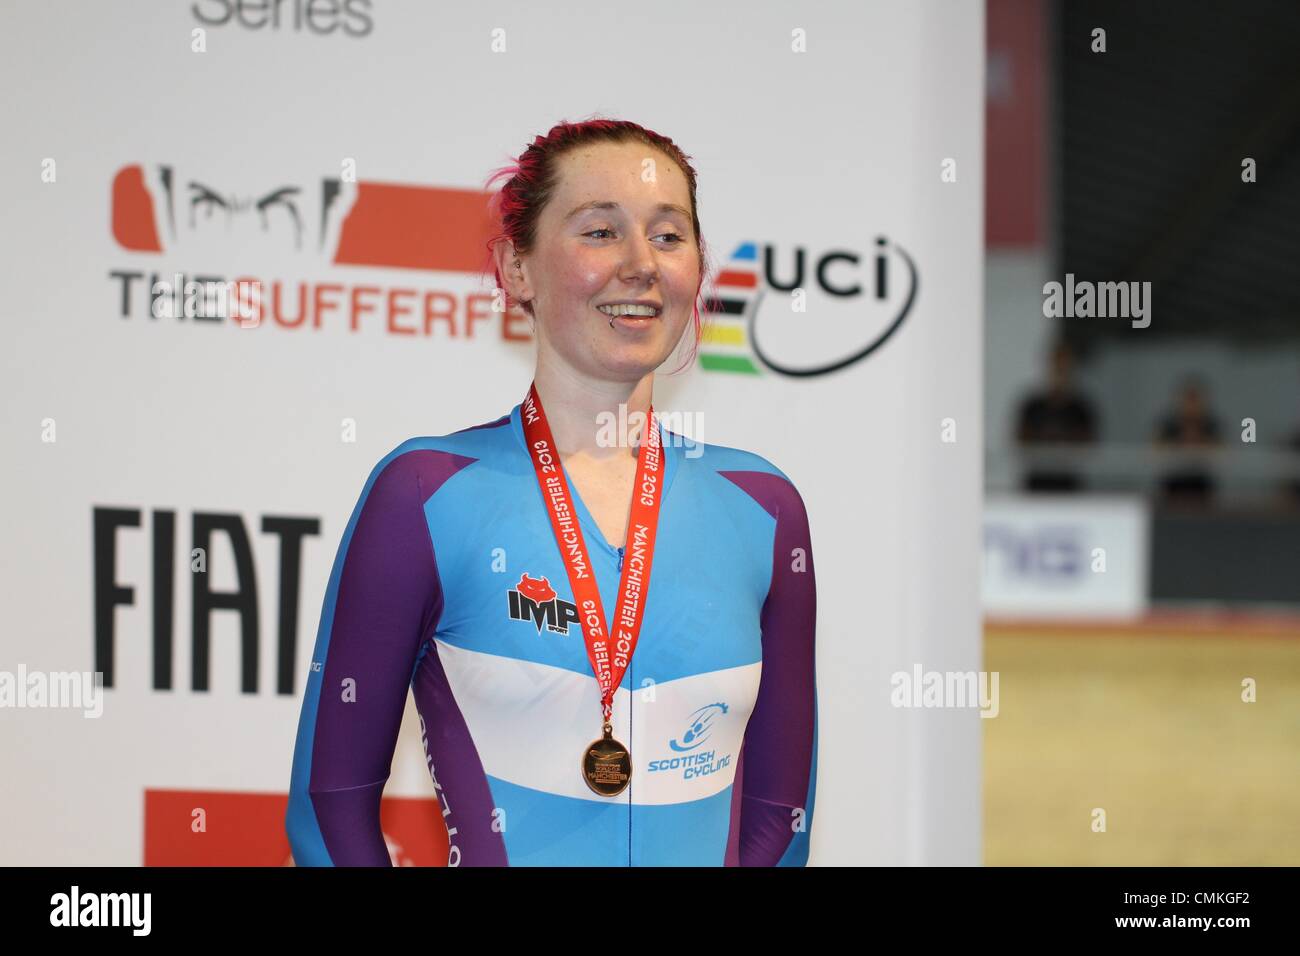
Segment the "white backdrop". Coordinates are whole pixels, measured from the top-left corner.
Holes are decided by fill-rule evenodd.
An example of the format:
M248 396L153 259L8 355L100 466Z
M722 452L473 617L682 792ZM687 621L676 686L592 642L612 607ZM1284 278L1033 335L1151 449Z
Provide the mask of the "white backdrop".
M257 277L282 281L442 292L458 303L484 288L472 272L338 264L320 250L320 182L354 165L359 182L478 191L488 173L560 119L628 118L671 136L697 163L701 224L720 266L745 242L772 248L780 266L839 250L861 257L828 270L839 288L859 281L865 292L840 299L809 283L807 313L793 314L778 291L763 299L762 340L799 365L846 355L888 325L907 293L901 249L916 264L916 298L899 330L867 358L827 375L738 374L694 368L656 384L656 408L702 415L704 440L759 451L788 473L809 507L818 582L820 756L811 864L980 863L980 721L975 710L894 710L889 701L893 671L979 669L984 5L946 2L566 4L438 4L351 0L345 25L283 21L207 24L201 53L191 32L235 6L234 2L6 3L0 31L3 309L3 492L9 504L0 567L6 613L0 670L95 670L95 579L134 589L113 611L115 671L99 720L68 710L0 709L0 766L5 767L0 864L136 864L142 862L142 794L147 787L285 793L309 653L334 550L370 467L407 436L443 434L504 415L528 388L534 346L502 340L500 315L476 323L475 334L392 335L377 308L352 332L340 307L318 329L149 318L140 278L125 316L121 272ZM241 692L240 619L233 611L212 612L210 689L191 688L191 526L196 513L237 516L249 536L259 619L257 690ZM276 691L281 546L266 517L318 519L320 532L303 538L292 694ZM171 689L154 688L155 511L174 512ZM264 234L255 208L189 225L191 182L257 197L296 183L304 248L293 250L290 214L272 204ZM432 796L413 711L409 708L387 794ZM137 165L151 187L161 252L127 248L139 237ZM238 573L227 538L216 535L209 556L209 587L233 591ZM96 557L94 509L139 510L139 526L119 528ZM173 168L175 231L164 221L158 167ZM876 238L885 236L890 286L876 299ZM955 160L956 182L941 181L944 160Z

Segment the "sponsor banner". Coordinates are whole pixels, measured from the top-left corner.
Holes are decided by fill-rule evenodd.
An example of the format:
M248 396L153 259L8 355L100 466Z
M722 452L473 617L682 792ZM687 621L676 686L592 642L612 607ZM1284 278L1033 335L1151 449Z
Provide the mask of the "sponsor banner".
M988 497L984 511L983 606L986 615L996 617L1127 618L1144 614L1148 605L1149 509L1141 496L1035 495Z

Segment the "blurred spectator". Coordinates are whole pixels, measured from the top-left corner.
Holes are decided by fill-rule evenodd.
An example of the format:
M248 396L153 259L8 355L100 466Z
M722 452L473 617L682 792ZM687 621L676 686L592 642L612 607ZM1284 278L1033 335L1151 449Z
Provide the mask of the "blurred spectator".
M1210 413L1205 395L1205 386L1199 378L1190 375L1182 384L1176 406L1158 424L1155 439L1158 446L1164 448L1188 448L1217 446L1220 441L1218 422ZM1211 499L1215 490L1215 483L1209 472L1202 466L1192 463L1174 469L1163 477L1161 487L1167 501L1183 504L1203 504Z
M1300 507L1300 478L1293 478L1283 486L1289 501L1293 506ZM1286 445L1293 454L1293 461L1300 461L1300 428L1297 428Z
M1092 443L1096 441L1096 413L1090 400L1075 388L1072 382L1073 355L1068 345L1061 341L1051 350L1051 365L1046 389L1031 394L1022 401L1017 418L1017 441L1022 445L1066 443ZM1048 467L1031 465L1025 472L1022 484L1025 491L1076 491L1084 485L1076 471L1066 466L1056 465Z

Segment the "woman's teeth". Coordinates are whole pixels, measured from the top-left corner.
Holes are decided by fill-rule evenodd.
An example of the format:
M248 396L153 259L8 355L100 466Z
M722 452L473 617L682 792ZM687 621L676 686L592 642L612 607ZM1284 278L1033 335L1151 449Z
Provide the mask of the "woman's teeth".
M647 306L617 305L615 306L599 306L600 311L608 315L617 317L619 316L637 318L653 318L658 314L655 308Z

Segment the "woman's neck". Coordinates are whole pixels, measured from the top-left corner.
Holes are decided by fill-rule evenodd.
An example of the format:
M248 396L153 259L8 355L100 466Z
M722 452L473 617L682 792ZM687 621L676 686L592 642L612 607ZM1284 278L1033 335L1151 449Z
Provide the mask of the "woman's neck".
M651 402L654 376L653 370L637 382L594 380L564 368L539 360L534 377L534 382L559 453L563 456L582 455L595 459L612 460L629 454L635 456Z

